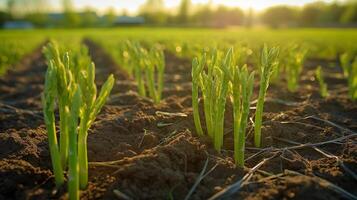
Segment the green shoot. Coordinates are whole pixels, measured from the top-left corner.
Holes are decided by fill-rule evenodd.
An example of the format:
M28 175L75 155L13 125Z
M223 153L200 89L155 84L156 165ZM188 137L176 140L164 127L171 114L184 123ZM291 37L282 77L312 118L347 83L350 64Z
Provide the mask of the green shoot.
M209 60L204 52L199 62L198 58L193 58L192 67L192 96L193 116L197 134L200 136L204 135L201 125L198 102L199 102L199 90L201 91L203 100L203 106L206 123L207 134L213 141L215 149L219 152L222 148L224 135L224 121L227 96L230 96L233 104L234 126L234 157L237 165L244 166L245 135L250 108L250 100L252 95L254 83L254 72L249 73L246 65L240 68L235 66L234 63L240 61L233 56L233 48L230 48L227 52L224 57L215 50L212 51Z
M144 59L144 65L145 63L144 69L149 95L154 101L155 103L159 103L161 101L161 97L163 88L163 79L165 64L164 56L163 51L155 50L153 47L147 55L146 59ZM155 82L155 77L157 78Z
M349 70L351 67L351 62L352 58L348 52L346 52L340 55L340 60L341 66L343 70L343 73L345 77L348 77L349 71Z
M77 138L78 134L78 119L80 114L80 110L82 102L82 94L81 90L79 86L73 86L74 93L72 97L72 100L70 109L69 128L69 157L68 164L69 162L68 177L68 185L69 199L74 200L79 199L79 190L78 192L79 184L79 178L78 155L78 149L79 151Z
M128 53L131 59L130 66L125 68L134 72L133 74L137 84L139 95L145 97L149 96L155 103L159 103L161 101L162 95L164 77L165 63L165 58L164 54L162 50L157 48L152 48L149 52L145 49L137 42L133 43L127 42Z
M344 76L347 77L348 86L349 90L349 95L352 100L357 100L357 58L356 56L353 62L352 61L353 59L348 52L346 52L340 56L340 59L341 65L343 69Z
M321 66L318 66L315 73L317 81L318 81L320 88L320 92L319 90L321 97L325 97L324 98L328 96L329 95L328 92L327 85L324 80L322 73Z
M48 64L48 68L45 82L44 101L44 110L46 125L48 131L51 155L56 181L60 186L63 182L63 173L68 163L68 179L69 195L70 199L79 199L78 186L82 189L86 188L88 180L87 138L89 128L105 103L114 84L114 78L111 74L102 87L98 97L95 82L95 67L93 62L92 64L86 50L77 51L71 59L69 53L65 53L61 57L56 43L49 43L44 49ZM60 114L60 150L58 151L54 126L54 104L56 96Z
M354 62L352 64L350 69L348 73L348 80L349 92L349 96L350 96L352 100L356 101L357 99L357 57L355 57Z
M213 118L215 123L214 126L214 144L215 148L219 153L223 144L224 128L224 117L226 104L226 100L228 91L228 87L229 79L230 74L229 74L232 63L232 54L233 50L231 47L226 54L225 58L222 63L220 67L221 68L216 68L215 72L214 72L217 76L213 85L215 93L211 93L218 95L214 99L213 109L214 111L214 116Z
M202 95L204 102L204 109L206 126L208 135L213 139L215 138L214 135L214 130L213 125L214 121L214 112L213 108L214 102L214 96L211 94L214 94L213 88L214 76L213 70L217 64L217 60L218 54L216 50L213 50L209 61L207 64L207 72L203 72L201 69L201 74L196 76L197 80L199 77L199 82L202 93ZM207 62L202 60L202 64ZM204 59L207 56L203 56Z
M204 133L203 132L200 120L199 109L199 96L198 98L199 92L199 88L200 74L201 74L205 64L206 59L206 55L205 53L202 57L201 62L199 62L197 58L194 58L192 62L192 74L191 72L192 78L192 100L193 114L194 122L196 129L196 131L199 136L203 136Z
M69 82L66 70L67 70L69 63L68 57L66 57L66 63L61 62L61 57L56 43L50 43L44 48L44 52L49 64L53 61L53 65L57 72L56 71L57 76L53 79L57 84L57 93L59 110L60 118L60 133L61 131L60 140L60 150L62 167L64 170L67 168L68 152L68 122L69 114L66 110L69 106L70 99L70 95L68 90Z
M88 131L91 125L94 121L96 117L99 113L101 109L104 105L107 99L114 84L114 79L113 75L110 75L102 87L98 97L96 97L96 87L94 81L95 67L93 62L89 67L88 72L89 72L87 77L85 73L82 73L83 77L81 79L86 81L80 81L80 87L83 92L82 99L83 97L83 102L81 108L80 122L78 140L78 156L80 179L80 188L84 190L87 186L88 180L88 169L87 146L87 141Z
M51 81L56 79L56 70L52 61L48 63L48 68L46 73L45 80L44 94L42 99L43 103L43 110L47 133L48 138L51 157L52 165L55 177L56 186L59 187L64 183L63 169L61 163L61 158L59 148L57 142L54 111L55 101L57 94L57 90L56 81Z
M286 64L285 68L287 77L288 89L289 91L294 92L298 89L298 84L300 77L300 75L303 69L303 65L306 57L307 52L307 48L299 48L298 46L294 46L288 50L288 54L286 58Z
M260 73L260 87L258 99L256 107L255 117L254 138L254 142L256 147L260 147L261 143L261 135L262 117L265 97L269 84L270 78L273 72L278 64L277 58L279 53L279 49L275 47L271 48L268 48L265 44L264 46L261 54Z
M244 166L245 137L246 128L250 109L250 100L252 95L254 80L254 72L249 74L248 70L246 65L241 68L233 68L232 93L233 100L234 132L234 157L236 164L242 167Z
M202 56L201 62L198 62L197 58L193 60L192 68L192 75L193 85L192 92L193 96L192 101L194 112L194 119L197 132L199 135L203 135L199 117L198 104L198 89L201 89L204 102L204 110L208 135L214 140L214 147L219 152L223 144L224 118L226 104L226 100L229 90L230 70L232 63L232 49L230 49L220 64L217 60L218 56L218 51L213 51L209 62L206 62L206 55ZM207 63L207 71L203 70L205 63Z
M144 97L148 96L146 94L145 83L142 76L144 75L142 75L144 68L144 60L142 59L143 51L144 51L137 42L132 44L128 42L129 54L132 59L131 61L131 65L133 65L129 68L132 68L134 73L134 77L138 86L137 85L138 89L139 95Z

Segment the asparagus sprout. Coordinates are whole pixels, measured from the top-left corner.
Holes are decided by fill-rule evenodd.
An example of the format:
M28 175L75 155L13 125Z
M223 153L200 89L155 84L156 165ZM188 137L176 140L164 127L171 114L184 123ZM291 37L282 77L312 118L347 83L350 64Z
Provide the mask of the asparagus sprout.
M198 98L199 92L199 88L200 74L201 74L205 64L206 58L206 54L203 54L201 61L200 63L197 58L194 58L192 62L192 100L193 114L194 122L196 129L197 134L201 136L204 134L202 128L200 120L199 109L199 96Z
M152 48L149 52L145 49L137 42L127 42L128 53L132 59L129 67L124 67L127 69L131 69L134 73L134 77L137 83L138 91L141 96L145 97L149 96L155 103L159 103L162 97L163 83L164 79L165 59L164 54L162 50L157 48Z
M194 112L194 119L197 132L199 135L203 135L199 116L198 105L198 90L201 89L204 103L204 111L205 115L207 132L210 138L213 139L216 151L220 151L223 143L224 119L227 95L229 90L230 70L232 63L232 48L226 54L225 58L219 63L218 60L218 51L213 50L209 62L206 62L206 55L204 53L200 63L197 58L193 60L192 68L192 74L193 86L192 91L193 97L192 101ZM207 63L207 70L203 70L205 63Z
M306 48L296 46L292 46L287 52L288 54L286 58L286 64L285 68L287 77L288 89L289 91L294 92L298 89L298 84L300 77L300 75L303 69L303 65L306 57L307 52Z
M250 108L250 100L252 95L254 79L254 72L249 74L246 64L241 68L234 68L233 74L232 87L233 108L234 124L234 157L236 164L242 167L244 166L244 161L245 139L245 135L247 124Z
M357 99L357 57L355 57L354 62L352 64L350 70L349 68L348 77L349 95L350 96L352 100L356 101Z
M351 67L351 62L353 58L349 55L351 54L347 52L344 53L340 55L340 60L341 66L343 70L343 73L345 77L348 77L349 71Z
M68 177L68 186L69 198L70 200L74 200L79 199L79 178L78 155L78 140L77 142L78 131L77 126L78 128L78 119L80 114L80 110L82 102L82 93L79 86L72 86L75 91L72 97L72 104L70 108L69 129L69 157L68 164L69 162Z
M226 54L225 58L219 68L215 68L216 70L215 74L217 75L213 86L214 88L215 93L211 93L217 95L214 99L213 109L214 111L214 144L215 148L219 153L223 144L224 126L224 117L226 105L226 101L228 90L228 85L230 77L230 72L229 70L232 64L232 54L233 50L231 47Z
M356 56L353 62L353 57L347 52L346 52L340 56L340 60L344 75L347 79L348 86L349 90L349 95L352 100L357 100L357 58Z
M319 92L320 92L321 97L327 97L329 95L328 92L327 85L325 81L324 80L322 73L321 66L318 66L315 73L317 81L318 81L320 88Z
M56 81L52 81L56 79L56 70L53 61L48 62L48 67L45 78L45 84L43 98L42 97L43 105L43 110L49 145L51 157L52 165L55 177L56 186L59 187L64 183L63 169L61 163L61 159L60 152L57 141L56 133L55 120L54 112L55 102L57 95Z
M48 133L51 156L53 166L57 185L63 184L63 173L68 163L68 186L69 196L70 200L79 198L78 188L84 189L87 185L88 179L87 140L88 131L95 118L105 103L114 84L114 78L111 74L104 84L97 99L97 91L95 83L95 65L90 60L87 49L74 53L74 57L70 57L69 53L64 53L61 58L57 44L51 41L44 49L48 64L45 83L44 100L44 112L46 125ZM60 150L58 150L57 139L55 134L54 103L57 99L60 115Z
M254 138L254 142L256 147L260 147L261 143L261 135L262 117L265 97L269 84L270 78L275 68L278 64L277 59L279 53L279 49L275 47L271 48L268 48L265 44L264 46L261 53L260 74L260 86L258 99L256 107L255 117Z

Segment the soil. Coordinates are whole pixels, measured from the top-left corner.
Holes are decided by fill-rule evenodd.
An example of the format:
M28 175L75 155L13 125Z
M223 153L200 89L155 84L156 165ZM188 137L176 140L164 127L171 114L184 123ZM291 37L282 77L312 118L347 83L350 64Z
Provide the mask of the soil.
M300 81L300 88L295 92L287 91L285 81L272 83L268 91L263 118L263 144L261 149L253 147L252 126L249 122L245 169L236 167L233 160L232 115L229 104L225 118L226 124L224 146L221 153L216 152L208 138L200 138L196 136L192 117L191 98L191 64L190 60L177 57L169 52L165 52L166 60L165 83L162 102L156 105L149 99L141 97L137 94L135 81L117 65L109 55L98 45L90 40L84 40L96 65L96 82L100 87L111 72L115 75L116 81L109 100L90 129L88 138L89 180L88 188L81 192L81 199L184 199L197 180L207 160L206 175L194 190L190 199L206 199L235 183L260 162L265 162L240 189L227 198L232 199L347 199L352 197L347 195L357 195L357 147L356 142L357 120L357 105L347 97L347 86L337 62L311 59L307 61ZM66 187L55 189L45 127L43 122L41 100L46 64L40 48L25 57L4 76L0 80L0 199L66 199ZM318 84L313 78L316 65L322 65L330 93L329 98L321 98L318 92Z

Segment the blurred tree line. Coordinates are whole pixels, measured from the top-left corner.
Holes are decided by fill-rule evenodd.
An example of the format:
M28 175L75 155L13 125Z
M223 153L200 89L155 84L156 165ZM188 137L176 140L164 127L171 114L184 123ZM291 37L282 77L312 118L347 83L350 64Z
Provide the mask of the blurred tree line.
M357 1L353 0L343 3L334 2L332 3L316 2L308 4L301 8L289 6L277 6L271 7L264 11L260 17L262 23L274 28L283 27L334 27L353 26L357 27Z
M6 0L6 10L0 11L0 27L7 21L27 21L32 23L36 27L65 27L69 28L86 27L111 26L114 22L117 16L114 9L110 8L105 12L103 16L99 16L94 9L90 8L86 8L81 11L75 10L72 4L72 0L62 0L63 12L52 12L47 0Z
M348 0L343 3L337 1L330 3L318 2L307 4L303 7L283 6L277 6L271 7L259 14L254 13L252 9L244 11L239 8L228 7L221 5L213 5L211 2L206 4L193 5L190 0L182 0L177 9L168 9L165 7L164 0L147 0L139 9L137 16L141 17L145 19L145 24L161 26L199 26L210 27L243 26L249 27L258 23L267 25L274 28L285 27L307 27L326 26L330 27L343 26L357 26L357 0ZM52 13L48 4L48 0L6 0L6 9L0 12L0 27L4 22L14 20L22 20L31 22L35 27L66 27L70 28L79 27L87 27L110 26L115 24L117 17L114 9L109 9L100 17L94 9L86 8L79 12L73 8L71 0L62 0L63 6L63 13Z
M193 6L190 0L182 0L176 13L171 10L165 9L164 2L163 0L147 0L145 4L140 7L139 11L139 15L145 18L147 23L153 25L176 25L183 26L207 26L222 27L232 25L243 25L245 21L245 17L244 13L241 9L237 8L231 8L221 5L217 7L213 6L212 3L197 6Z

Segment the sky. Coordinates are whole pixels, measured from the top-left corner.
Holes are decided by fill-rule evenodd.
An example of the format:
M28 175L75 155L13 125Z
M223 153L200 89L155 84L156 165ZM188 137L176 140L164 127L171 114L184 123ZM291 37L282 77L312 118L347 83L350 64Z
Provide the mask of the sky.
M89 7L94 8L100 11L104 11L110 7L112 7L117 11L127 10L130 13L135 14L140 5L144 4L146 0L72 0L73 4L74 4L75 8L82 8ZM211 0L215 4L222 4L228 6L232 6L239 7L243 9L253 8L253 9L258 11L274 5L285 4L285 5L302 6L307 3L311 3L317 0ZM181 1L179 0L164 0L166 7L171 8L178 6ZM209 0L191 0L192 4L208 3ZM55 7L59 7L61 5L61 1L57 0L51 0L55 6ZM326 2L330 2L334 0L324 0Z

